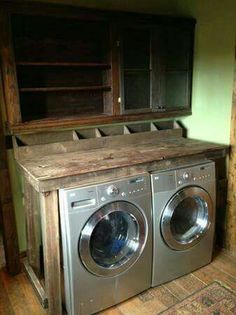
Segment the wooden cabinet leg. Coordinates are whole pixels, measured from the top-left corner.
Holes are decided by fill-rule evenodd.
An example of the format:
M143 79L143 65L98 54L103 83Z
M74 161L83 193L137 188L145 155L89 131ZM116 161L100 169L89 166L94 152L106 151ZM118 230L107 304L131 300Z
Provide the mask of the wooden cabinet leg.
M45 286L45 290L48 298L48 308L49 306L48 314L53 315L62 315L61 286L60 256L59 228L58 198L57 191L50 191L52 192L41 193L40 196L41 216L42 230L43 241L44 261Z
M38 200L38 194L30 184L25 180L24 183L24 188L25 208L26 220L27 242L27 256L29 265L33 268L36 274L39 279L41 275L40 260L40 220Z

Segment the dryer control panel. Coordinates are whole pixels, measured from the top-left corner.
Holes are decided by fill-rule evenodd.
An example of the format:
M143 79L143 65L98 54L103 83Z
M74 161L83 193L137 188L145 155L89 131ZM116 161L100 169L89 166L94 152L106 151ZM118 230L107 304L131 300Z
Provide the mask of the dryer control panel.
M214 162L206 162L201 164L192 166L179 168L175 170L170 170L162 171L155 173L151 174L152 180L152 188L154 193L159 192L163 192L173 190L183 185L191 184L192 185L200 185L205 182L210 181L215 181L215 169Z
M210 162L205 164L204 164L182 169L176 170L176 178L177 186L178 186L189 183L190 182L194 182L199 184L203 182L211 181L215 179L215 170L214 163Z

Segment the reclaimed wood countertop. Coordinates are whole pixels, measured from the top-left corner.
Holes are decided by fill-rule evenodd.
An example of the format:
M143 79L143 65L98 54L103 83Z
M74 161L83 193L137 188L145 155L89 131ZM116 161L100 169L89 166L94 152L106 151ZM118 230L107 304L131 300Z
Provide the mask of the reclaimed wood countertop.
M167 165L169 164L165 162L172 159L202 155L206 158L214 157L214 155L225 156L227 146L208 142L183 138L183 136L175 139L160 139L147 143L123 145L111 148L107 147L77 151L56 153L38 157L36 156L18 160L18 163L23 174L34 187L38 191L43 192L71 186L93 183L101 179L106 180L113 177L126 176L148 171L152 171L158 168L158 163L163 162Z

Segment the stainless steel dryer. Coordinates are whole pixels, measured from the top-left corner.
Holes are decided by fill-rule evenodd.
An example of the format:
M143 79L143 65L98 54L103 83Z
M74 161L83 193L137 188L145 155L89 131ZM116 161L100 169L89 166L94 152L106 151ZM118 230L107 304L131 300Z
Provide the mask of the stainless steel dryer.
M92 314L129 298L150 287L152 263L152 220L150 178L148 174L142 174L137 176L81 188L69 189L63 189L59 191L61 227L64 268L65 296L67 312L71 315Z
M152 287L166 282L188 273L209 263L212 259L215 219L215 169L214 162L204 162L193 166L153 173L151 177L153 196L153 240L154 244L153 251L153 264Z

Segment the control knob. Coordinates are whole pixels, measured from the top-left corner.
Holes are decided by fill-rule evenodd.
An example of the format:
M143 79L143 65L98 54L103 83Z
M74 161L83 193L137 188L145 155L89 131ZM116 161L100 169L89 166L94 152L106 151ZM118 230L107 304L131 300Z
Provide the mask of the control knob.
M119 190L115 185L111 185L107 188L106 193L107 191L107 195L111 196L115 196L115 195L119 194Z
M191 175L187 172L184 172L182 176L184 180L188 180L190 176Z

